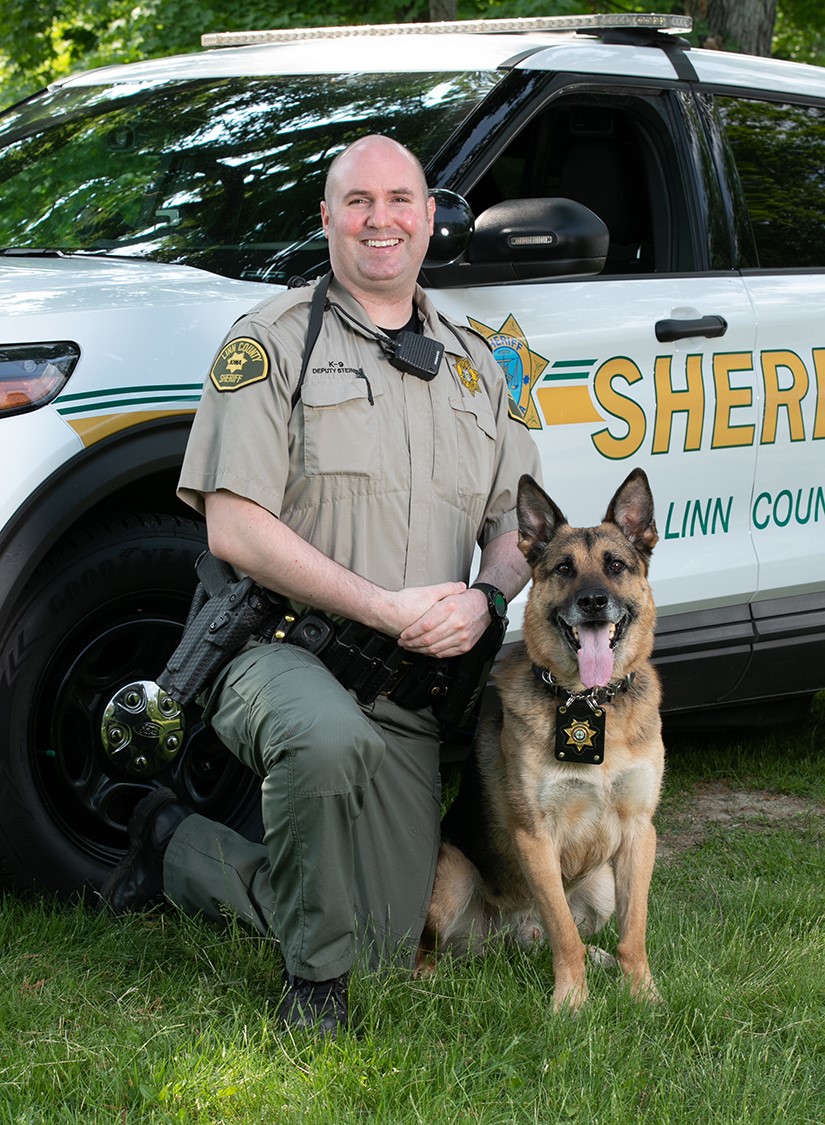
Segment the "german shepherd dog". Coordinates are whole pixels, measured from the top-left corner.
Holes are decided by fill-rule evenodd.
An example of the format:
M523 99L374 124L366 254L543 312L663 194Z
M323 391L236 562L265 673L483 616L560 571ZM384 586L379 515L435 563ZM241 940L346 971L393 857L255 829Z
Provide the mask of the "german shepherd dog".
M524 641L498 663L494 676L501 702L501 715L482 721L468 770L457 797L445 816L434 889L415 965L419 973L431 971L436 950L476 951L491 934L501 930L525 942L547 937L553 953L555 1010L579 1007L587 997L585 936L597 931L616 912L619 934L617 960L635 996L657 997L646 954L647 902L657 843L652 818L658 802L664 766L658 677L650 662L656 614L647 575L652 550L658 540L651 492L645 472L636 468L616 492L599 527L573 528L551 498L528 475L520 478L518 496L519 547L533 570L524 623ZM592 950L593 959L614 961L600 950Z

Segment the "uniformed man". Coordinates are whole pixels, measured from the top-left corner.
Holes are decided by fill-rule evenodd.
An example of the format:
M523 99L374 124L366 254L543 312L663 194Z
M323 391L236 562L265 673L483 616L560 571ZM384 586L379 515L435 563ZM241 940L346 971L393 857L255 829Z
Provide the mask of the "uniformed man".
M536 449L525 426L510 417L504 375L480 337L444 322L416 281L433 229L434 208L419 161L389 137L368 135L341 152L331 163L320 210L333 268L317 338L302 374L313 287L297 288L262 303L232 327L206 382L180 478L180 496L205 515L211 552L301 607L311 607L395 638L408 657L448 658L468 652L486 630L494 607L523 588L529 573L517 546L516 491L520 473L540 474ZM275 642L251 646L227 666L209 692L204 713L224 743L262 778L263 844L255 844L183 807L169 790L157 790L141 803L130 826L131 848L102 891L114 911L143 910L164 896L185 910L220 919L228 908L281 943L287 984L280 1012L285 1023L333 1034L347 1021L346 978L355 958L412 957L427 911L440 832L439 723L430 706L408 709L384 694L365 705L339 683L318 657L295 645ZM390 345L404 329L444 349L436 374L393 367ZM482 546L478 588L467 587L475 545Z

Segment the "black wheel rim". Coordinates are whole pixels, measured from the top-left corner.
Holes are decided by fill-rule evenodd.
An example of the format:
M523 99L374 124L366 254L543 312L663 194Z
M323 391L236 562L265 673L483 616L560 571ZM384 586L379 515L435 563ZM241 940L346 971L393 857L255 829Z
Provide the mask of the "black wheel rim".
M177 643L189 603L188 596L144 592L101 604L57 644L34 689L32 713L35 781L57 831L91 859L112 866L127 848L127 826L136 803L154 787L169 786L193 811L236 827L244 822L259 801L260 781L223 747L212 730L203 724L197 707L188 708L184 745L173 762L151 778L127 776L119 771L104 750L99 732L104 709L116 690L134 679L154 679Z

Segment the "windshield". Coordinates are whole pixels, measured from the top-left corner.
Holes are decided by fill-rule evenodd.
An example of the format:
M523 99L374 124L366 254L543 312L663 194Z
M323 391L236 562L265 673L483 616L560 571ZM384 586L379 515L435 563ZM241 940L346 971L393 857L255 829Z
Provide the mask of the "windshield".
M121 255L193 265L235 278L284 282L296 274L312 275L326 260L326 244L321 234L319 206L329 160L346 144L367 132L389 133L412 149L425 166L461 121L498 81L500 74L484 73L347 75L218 79L157 85L57 88L6 113L0 132L0 247Z

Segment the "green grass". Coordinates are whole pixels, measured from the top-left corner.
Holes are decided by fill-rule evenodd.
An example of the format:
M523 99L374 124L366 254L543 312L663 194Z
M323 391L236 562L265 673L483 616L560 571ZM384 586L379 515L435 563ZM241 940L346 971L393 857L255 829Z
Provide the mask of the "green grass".
M659 1006L636 1004L613 973L590 970L591 1001L578 1017L551 1015L552 965L547 949L527 953L496 947L480 960L441 962L434 979L416 982L397 969L379 977L356 973L351 988L353 1031L330 1045L280 1032L273 1017L281 989L278 949L234 925L223 929L172 914L117 920L47 903L3 899L0 927L0 1125L155 1122L344 1125L357 1122L497 1125L574 1122L583 1125L754 1123L820 1125L825 1121L825 896L822 855L825 824L825 706L802 731L673 741L658 828L664 842L678 832L697 787L714 780L741 789L785 794L799 802L794 815L702 824L689 846L678 847L657 864L651 896L648 950L663 1000ZM611 948L616 935L608 930L601 943Z

